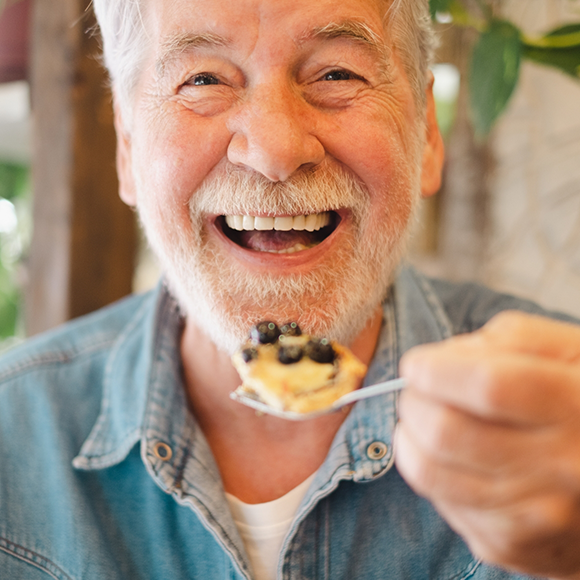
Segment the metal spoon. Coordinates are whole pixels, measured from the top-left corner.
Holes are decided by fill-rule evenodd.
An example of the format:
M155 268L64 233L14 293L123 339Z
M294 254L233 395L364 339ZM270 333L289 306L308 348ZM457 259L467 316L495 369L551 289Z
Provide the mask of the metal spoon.
M360 400L403 389L406 384L405 379L400 378L391 380L355 390L344 395L327 407L304 413L292 411L287 411L275 408L267 404L257 397L248 392L243 392L233 391L229 396L234 400L255 409L260 412L272 415L281 418L297 421L315 418L326 414L335 412L345 406Z

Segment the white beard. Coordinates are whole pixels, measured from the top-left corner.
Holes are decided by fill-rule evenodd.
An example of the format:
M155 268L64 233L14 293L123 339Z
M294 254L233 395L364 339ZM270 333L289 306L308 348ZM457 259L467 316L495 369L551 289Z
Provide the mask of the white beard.
M274 183L259 174L231 166L218 177L209 176L189 200L191 227L185 229L179 224L176 213L144 203L139 203L139 211L147 236L165 271L167 282L187 317L214 342L219 349L231 354L247 336L250 326L261 320L272 320L280 324L295 320L305 332L349 344L363 328L387 293L396 268L405 250L408 234L419 196L417 186L402 199L394 199L387 215L374 216L368 192L344 169L323 164L314 170L303 172L287 181ZM205 231L204 218L208 215L254 215L258 214L307 215L347 207L353 214L352 236L335 251L332 259L304 274L256 274L235 263Z

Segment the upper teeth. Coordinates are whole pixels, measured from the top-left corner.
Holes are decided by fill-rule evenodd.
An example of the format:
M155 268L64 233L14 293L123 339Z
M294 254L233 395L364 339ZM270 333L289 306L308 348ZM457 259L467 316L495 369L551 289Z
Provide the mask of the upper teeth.
M243 215L229 215L225 216L226 223L230 228L241 231L243 230L248 231L259 230L263 231L270 230L286 231L295 230L305 230L310 232L318 230L330 224L330 212L324 212L316 214L281 217L267 217Z

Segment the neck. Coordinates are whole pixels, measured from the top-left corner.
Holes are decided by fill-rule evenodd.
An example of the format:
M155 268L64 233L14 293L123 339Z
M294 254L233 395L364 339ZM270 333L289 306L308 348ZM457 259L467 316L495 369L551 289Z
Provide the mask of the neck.
M259 415L253 410L230 399L229 394L240 385L241 381L227 354L221 351L191 322L187 321L182 338L181 349L187 395L192 410L209 443L221 473L226 491L248 503L259 503L276 499L295 487L320 467L340 426L348 413L335 413L304 422L293 422L266 415ZM374 353L382 321L382 312L378 309L363 331L353 341L350 348L361 361L368 365Z

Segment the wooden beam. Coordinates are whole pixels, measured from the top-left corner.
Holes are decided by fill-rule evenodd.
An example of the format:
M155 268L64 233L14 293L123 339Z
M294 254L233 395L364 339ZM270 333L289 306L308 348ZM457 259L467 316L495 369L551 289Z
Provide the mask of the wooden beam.
M33 8L31 70L33 129L33 160L32 169L34 198L33 221L33 237L28 262L25 320L27 334L34 334L105 305L131 292L137 236L134 215L117 197L118 186L114 164L115 143L110 96L104 72L98 61L98 42L88 31L95 25L88 0L61 0L54 2L35 0Z
M0 83L24 80L28 78L28 53L30 10L31 0L20 0L15 3L4 3L4 10L2 8L4 1L0 0Z

